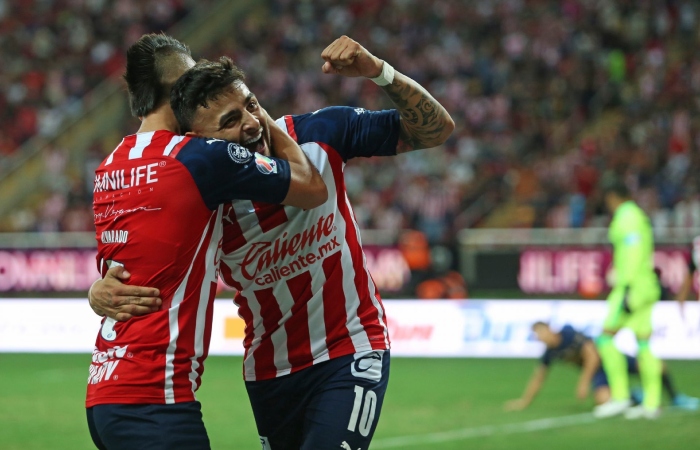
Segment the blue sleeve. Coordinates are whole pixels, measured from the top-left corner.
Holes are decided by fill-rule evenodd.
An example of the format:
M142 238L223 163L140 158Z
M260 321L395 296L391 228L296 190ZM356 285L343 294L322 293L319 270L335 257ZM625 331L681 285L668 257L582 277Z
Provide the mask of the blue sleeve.
M293 122L293 130L296 135L298 144L309 142L318 142L327 144L340 154L344 161L356 157L389 156L395 155L400 132L400 116L397 110L369 111L361 108L343 107L328 107L315 112L291 117ZM288 133L293 135L292 130L288 129Z
M540 359L541 363L546 366L549 367L551 364L553 358L552 355L552 351L548 348L544 353Z
M573 327L569 325L565 325L560 332L562 337L562 341L560 345L560 349L566 349L574 343L576 332Z
M282 203L288 192L291 178L290 166L287 161L252 153L246 148L237 144L215 139L192 138L180 151L176 157L191 174L208 208L214 210L220 204L239 199L244 199L276 204Z

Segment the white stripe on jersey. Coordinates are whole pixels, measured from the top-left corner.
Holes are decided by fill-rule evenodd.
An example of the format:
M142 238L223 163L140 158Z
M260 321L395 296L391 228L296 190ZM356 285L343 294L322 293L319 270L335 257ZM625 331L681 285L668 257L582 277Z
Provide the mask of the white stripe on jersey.
M170 141L168 145L165 148L163 154L165 156L169 156L172 151L177 144L178 144L183 140L184 140L185 136L173 136Z
M123 138L119 144L115 148L106 160L105 165L107 165L111 164L113 160L114 154L117 150L118 149L123 145L125 138Z
M311 284L311 290L315 296L309 301L308 314L308 323L311 354L320 356L314 360L314 364L320 363L329 359L328 350L326 344L326 330L324 314L323 291L323 286L326 281L325 272L321 270L312 277Z
M363 268L367 274L369 294L372 302L378 313L378 319L384 330L385 346L389 347L388 328L384 320L384 311L382 306L377 299L377 290L367 266L366 257L363 250L362 255ZM357 240L361 248L362 245L359 226L356 221L347 193L345 193L345 202L348 208L349 213L356 232Z
M280 326L270 337L274 347L274 360L277 371L277 376L283 376L291 373L287 344L288 340L286 330L284 326ZM287 320L291 317L291 313L284 316L280 320L280 324ZM283 364L287 367L281 369L278 367ZM279 304L279 301L275 295L275 298Z
M277 376L288 375L291 371L287 343L288 339L285 326L281 326L270 336L274 347L274 359L277 370ZM283 291L283 295L279 295L279 291L275 292L273 295L281 311L286 311L279 320L279 323L284 323L290 319L292 315L291 311L294 305L294 300L286 282L280 281L279 288ZM283 364L285 368L279 369Z
M155 132L156 131L140 133L136 134L136 142L133 148L129 152L128 160L138 159L142 157L144 149L149 145Z
M253 319L253 331L254 335L246 356L244 360L244 378L248 381L256 381L255 370L255 358L254 351L260 344L262 336L265 330L261 323L262 322L261 315L260 306L254 295L247 295L246 298L248 300L247 304L251 312ZM260 333L256 334L257 329Z
M175 399L173 387L174 365L175 352L177 348L177 340L179 336L179 322L178 317L180 304L183 301L188 282L193 266L208 232L209 228L211 222L208 222L203 232L196 250L190 263L187 273L173 296L170 309L168 310L169 318L170 341L166 352L165 365L165 381L164 385L165 403L170 404L175 403Z
M204 353L204 340L207 310L209 306L209 299L212 283L217 283L217 271L219 259L219 240L217 237L222 235L223 223L222 224L223 205L219 205L216 215L216 220L212 236L208 245L205 262L205 272L202 284L197 311L193 350L195 351L191 357L191 371L189 376L192 386L193 396L197 388L197 380L199 376L197 369L201 366L197 359L202 357Z

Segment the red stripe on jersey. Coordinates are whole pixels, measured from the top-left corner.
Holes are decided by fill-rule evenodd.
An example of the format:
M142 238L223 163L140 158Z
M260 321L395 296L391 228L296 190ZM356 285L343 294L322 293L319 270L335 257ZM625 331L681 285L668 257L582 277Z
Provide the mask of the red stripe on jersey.
M250 308L248 299L240 293L242 289L238 288L242 286L239 283L237 288L239 290L234 299L234 303L238 306L238 314L244 321L245 325L243 345L245 350L243 360L247 359L254 336L253 322L254 316ZM245 363L243 366L243 375L245 379Z
M286 281L291 295L294 301L294 305L291 310L291 317L286 321L284 325L287 336L287 344L288 360L294 372L307 365L313 358L311 351L311 346L308 321L308 314L307 303L312 297L311 286L312 280L310 272L306 271Z
M212 281L210 288L210 293L208 306L206 312L206 318L204 323L205 325L203 339L203 355L196 359L199 365L196 371L198 375L196 382L198 389L201 385L203 372L204 370L204 360L208 357L212 333L212 329L214 305L213 303L217 292L218 283Z
M179 152L191 139L191 137L187 136L181 141L181 142L176 145L170 153L169 156L173 158L177 158L176 157Z
M256 379L264 379L277 374L261 372L259 368L269 368L276 367L274 361L274 346L270 336L277 328L282 315L279 305L274 296L273 288L266 288L255 292L256 298L259 304L260 314L262 318L264 331L261 337L261 341L260 346L256 348L254 353L256 364L255 363Z
M357 314L373 349L378 350L386 348L384 328L381 324L379 316L380 312L373 303L369 287L369 280L368 273L363 266L364 254L357 237L358 231L354 224L352 215L345 200L346 191L342 171L342 160L339 154L331 147L319 141L318 145L325 151L328 156L336 185L336 194L338 209L346 224L345 238L350 252L355 274L354 282L359 298L360 304L357 310ZM379 308L384 309L375 287L376 299L379 303Z
M252 202L261 228L264 232L268 232L273 229L286 223L288 220L284 207L281 205L270 204L261 202Z
M324 321L326 328L326 346L328 350L330 359L350 354L355 353L355 349L351 339L346 325L347 321L347 313L345 308L346 302L345 294L342 283L343 279L342 261L342 252L338 251L325 259L322 264L323 269L326 279L323 288L323 297Z
M205 277L208 245L202 245L195 257L185 290L184 298L200 299L199 301L181 302L179 306L178 321L179 335L176 342L175 361L187 361L196 352L195 347L197 315L200 302L212 302L216 293L215 285L210 291L208 298L204 299L200 298L204 286L200 283ZM174 363L173 390L175 402L194 401L194 396L190 379L191 364ZM217 214L215 212L210 220L204 243L209 243L216 225ZM204 331L199 329L200 333Z
M225 254L229 254L241 248L246 244L246 240L243 234L242 228L238 222L233 204L230 203L224 206L223 219L223 240L222 249ZM234 287L225 278L224 280L229 286ZM229 279L233 280L232 275Z
M289 116L284 116L285 123L287 128L287 134L291 137L296 141L298 140L297 135L294 128L294 124L292 116L287 115Z
M241 294L243 288L241 284L233 279L230 267L225 264L221 264L220 268L220 272L226 284L237 290L236 294L234 298L234 302L238 307L238 314L244 321L245 325L243 345L245 350L244 355L244 361L247 359L254 335L253 323L254 317L247 298ZM243 366L243 375L245 379L245 363Z

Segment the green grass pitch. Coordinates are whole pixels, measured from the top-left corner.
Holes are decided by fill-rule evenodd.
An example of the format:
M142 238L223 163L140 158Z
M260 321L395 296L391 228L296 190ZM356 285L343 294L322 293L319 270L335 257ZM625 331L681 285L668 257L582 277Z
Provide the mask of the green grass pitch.
M503 401L519 396L535 363L531 360L431 359L393 358L387 397L372 448L389 448L451 450L462 449L568 449L662 449L667 450L700 448L700 413L686 413L669 410L657 421L627 421L621 418L599 421L591 420L583 415L591 410L593 401L579 402L575 398L576 371L566 366L555 367L541 395L527 411L518 413L503 413ZM0 450L64 449L77 450L93 448L86 428L83 402L90 355L58 354L0 354ZM198 394L203 405L204 417L214 449L259 450L259 445L252 415L241 377L241 357L212 357L207 361L203 384ZM700 396L700 361L669 361L668 365L679 389L689 395ZM574 423L563 424L571 416Z

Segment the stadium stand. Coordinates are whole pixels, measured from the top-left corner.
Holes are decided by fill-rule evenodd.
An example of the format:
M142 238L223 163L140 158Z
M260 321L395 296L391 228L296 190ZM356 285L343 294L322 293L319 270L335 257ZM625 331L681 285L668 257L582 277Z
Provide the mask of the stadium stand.
M657 227L700 226L699 184L689 175L700 168L700 124L692 113L700 87L700 56L693 50L698 44L698 3L690 1L655 2L559 0L452 1L370 0L301 2L277 0L257 12L229 19L234 25L226 36L194 54L210 58L229 54L248 74L249 85L273 115L307 112L328 105L350 105L372 109L390 107L373 83L323 76L319 55L326 44L352 28L354 38L423 84L450 110L458 125L452 139L441 149L389 160L373 159L346 167L348 189L362 228L388 229L409 228L421 230L432 244L453 242L458 229L476 226L521 227L578 227L602 225L604 220L596 184L612 174L623 176ZM98 80L121 73L123 47L143 32L164 29L186 14L193 1L145 2L167 6L146 8L163 14L147 15L139 2L55 1L27 7L2 2L0 25L3 29L3 64L13 69L2 74L3 122L12 124L1 138L3 153L12 153L28 136L60 130L60 115L71 113ZM90 230L91 169L113 148L112 139L93 140L79 170L68 171L65 153L59 147L46 152L45 160L55 186L41 201L16 210L2 225L6 230ZM122 118L114 135L135 130L135 121ZM75 65L82 60L91 61L86 68Z

